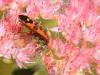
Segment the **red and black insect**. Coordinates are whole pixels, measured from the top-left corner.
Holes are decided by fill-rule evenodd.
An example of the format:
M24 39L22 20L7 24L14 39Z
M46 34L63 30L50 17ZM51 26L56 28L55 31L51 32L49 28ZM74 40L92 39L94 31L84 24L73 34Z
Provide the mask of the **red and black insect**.
M42 28L43 25L36 19L37 20L32 20L32 19L25 15L19 15L19 17L20 21L24 24L21 24L25 26L33 33L33 35L37 36L42 39L46 41L47 43L49 39L46 31L45 33Z

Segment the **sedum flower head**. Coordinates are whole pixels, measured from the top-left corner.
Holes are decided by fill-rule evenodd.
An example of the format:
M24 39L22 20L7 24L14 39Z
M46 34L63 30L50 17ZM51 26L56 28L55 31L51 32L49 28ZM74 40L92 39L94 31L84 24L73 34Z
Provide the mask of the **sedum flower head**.
M51 0L20 0L22 1L14 0L1 0L0 3L0 51L0 55L3 59L7 59L16 61L17 65L21 68L25 67L25 64L34 64L35 62L35 57L37 56L41 57L43 64L45 64L49 75L86 75L91 74L95 75L100 74L99 70L100 70L99 66L100 58L100 31L100 0ZM44 29L46 26L49 38L49 42L46 46L41 48L43 49L39 49L41 45L42 44L37 44L36 39L33 39L33 35L30 34L26 32L23 32L23 26L19 23L18 16L18 15L23 14L27 15L33 19L37 19L37 18L41 17L44 25ZM55 20L56 18L57 22L56 24Z

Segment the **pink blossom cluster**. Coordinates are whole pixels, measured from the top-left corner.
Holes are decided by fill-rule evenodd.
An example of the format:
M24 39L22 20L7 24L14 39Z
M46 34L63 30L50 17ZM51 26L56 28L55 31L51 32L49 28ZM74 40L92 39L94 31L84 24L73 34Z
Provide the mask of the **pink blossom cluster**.
M56 18L58 21L58 25L59 31L61 31L63 36L64 36L65 41L63 42L58 36L56 39L50 38L49 40L48 47L49 45L49 50L46 54L42 55L43 60L48 70L49 75L88 75L94 73L92 70L93 67L96 71L95 74L99 75L100 73L100 26L100 0L0 0L0 15L3 11L3 15L1 19L0 20L0 57L2 57L5 59L14 59L19 67L23 67L25 63L34 63L34 58L36 55L37 49L37 45L31 38L32 36L28 34L24 33L23 34L21 33L22 29L22 27L18 21L18 15L23 14L25 14L32 18L37 18L40 14L43 18L47 19L51 19ZM91 67L92 65L92 69Z

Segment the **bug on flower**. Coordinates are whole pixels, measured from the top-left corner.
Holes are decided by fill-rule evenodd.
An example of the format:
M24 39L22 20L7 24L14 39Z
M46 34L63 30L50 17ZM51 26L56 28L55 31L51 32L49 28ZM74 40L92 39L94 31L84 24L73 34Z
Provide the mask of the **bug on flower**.
M19 15L19 19L23 24L25 26L30 30L33 34L34 35L42 39L48 43L49 38L48 37L47 32L43 31L42 26L43 26L37 19L33 20L27 16L25 15Z

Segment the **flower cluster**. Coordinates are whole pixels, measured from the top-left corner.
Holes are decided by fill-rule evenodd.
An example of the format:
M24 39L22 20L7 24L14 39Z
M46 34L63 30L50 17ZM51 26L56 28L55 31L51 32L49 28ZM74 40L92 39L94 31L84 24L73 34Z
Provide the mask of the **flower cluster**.
M42 59L48 70L49 75L86 75L91 74L95 75L100 74L100 48L100 0L19 0L0 0L0 57L3 57L3 59L15 60L17 64L21 68L25 66L24 64L30 63L34 63L34 59L37 54L38 48L38 46L36 42L32 39L32 35L29 34L21 31L23 31L23 26L19 23L18 16L18 15L23 14L25 14L34 19L38 18L40 16L45 19L55 19L59 22L57 26L58 30L52 29L48 29L49 38L49 42L47 46L48 48L47 52L39 53L42 57ZM52 31L57 31L55 32Z

